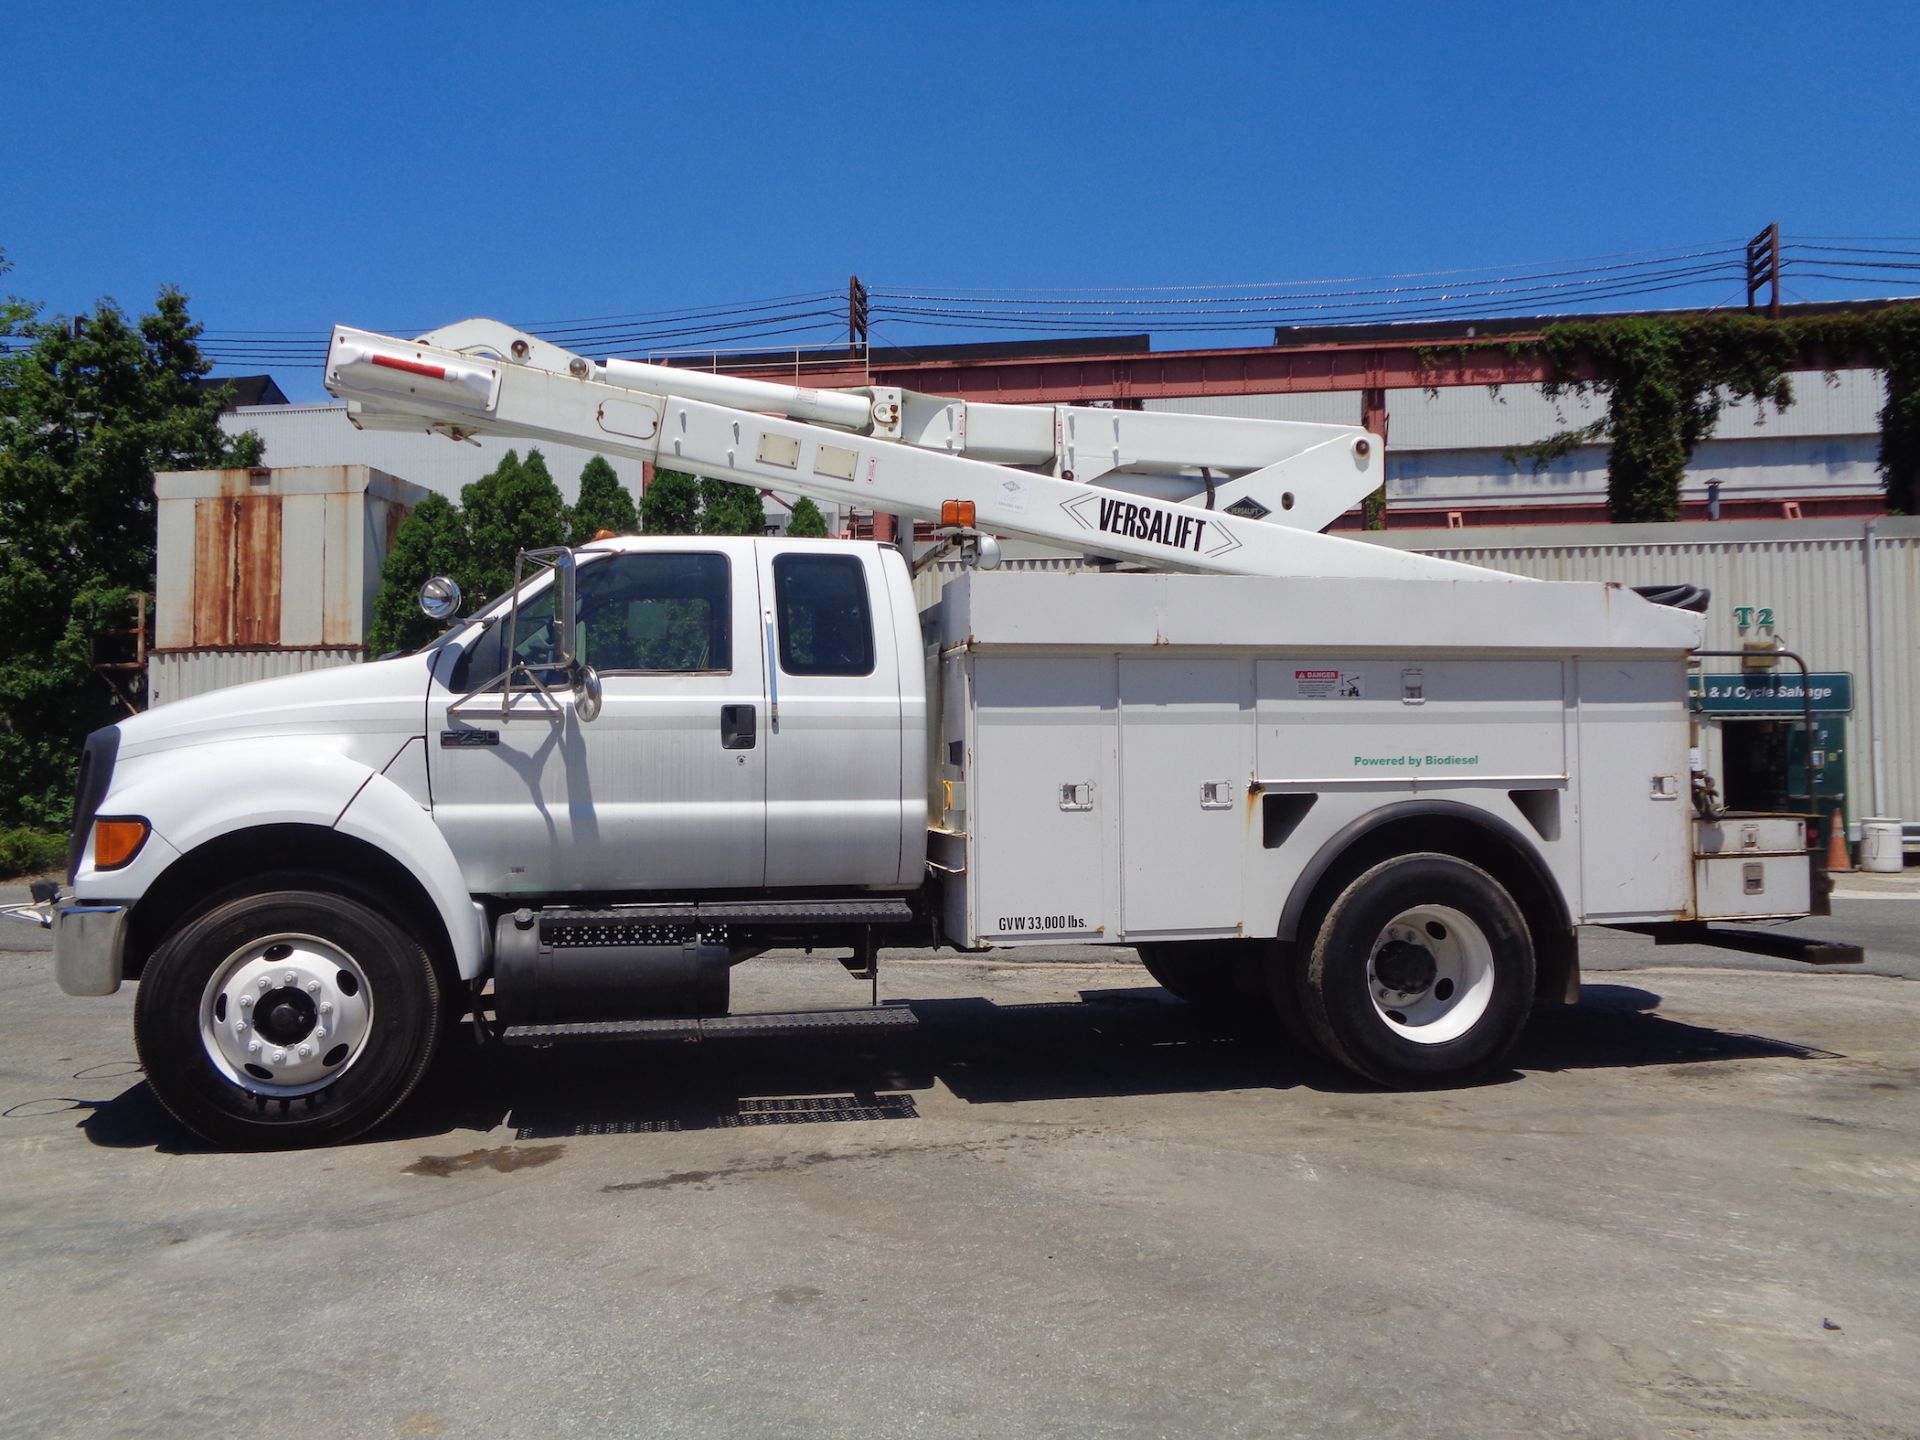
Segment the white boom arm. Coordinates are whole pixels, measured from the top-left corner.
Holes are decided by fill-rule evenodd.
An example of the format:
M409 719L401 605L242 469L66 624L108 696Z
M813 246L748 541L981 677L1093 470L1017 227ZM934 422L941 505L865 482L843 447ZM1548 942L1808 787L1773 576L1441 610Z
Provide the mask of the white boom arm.
M468 320L410 342L341 326L333 332L325 381L361 429L427 429L457 439L486 434L540 440L626 456L708 477L939 521L943 501L972 502L981 531L1178 570L1293 576L1352 576L1508 580L1516 577L1314 533L1378 486L1385 459L1381 441L1356 427L1163 414L1085 407L982 404L885 387L816 390L615 359L594 363L494 321Z

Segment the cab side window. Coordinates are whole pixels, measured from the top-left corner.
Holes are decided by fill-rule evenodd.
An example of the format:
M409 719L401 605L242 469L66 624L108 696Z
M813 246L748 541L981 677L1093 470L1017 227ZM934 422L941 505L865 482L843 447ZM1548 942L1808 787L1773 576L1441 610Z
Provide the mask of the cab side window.
M582 566L578 575L576 632L581 661L605 674L731 672L731 598L729 562L724 555L709 553L646 553L617 555ZM545 671L553 657L552 587L520 607L512 658L535 667L544 683L559 683L559 675Z
M779 633L779 658L782 671L795 675L861 676L873 673L875 652L872 622L864 565L858 555L788 554L776 556L772 566Z
M620 555L583 568L579 577L577 631L582 661L604 674L731 672L731 600L729 562L725 556L712 553L649 553Z

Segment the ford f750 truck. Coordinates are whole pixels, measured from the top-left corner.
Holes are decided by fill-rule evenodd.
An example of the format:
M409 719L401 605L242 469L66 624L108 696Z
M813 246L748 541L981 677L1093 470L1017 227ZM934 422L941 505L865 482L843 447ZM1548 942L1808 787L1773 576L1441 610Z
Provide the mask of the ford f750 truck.
M1803 815L1727 815L1689 768L1687 674L1703 635L1701 614L1614 586L1524 580L1317 533L1379 482L1379 437L1345 427L965 402L889 389L815 391L574 355L481 320L415 341L337 330L326 375L358 424L563 441L722 478L925 517L964 567L923 614L906 555L888 544L760 538L622 538L525 555L512 593L465 617L452 581L430 581L422 603L449 626L421 652L217 692L161 707L91 736L83 759L68 892L44 902L63 989L96 996L137 980L136 1040L153 1091L184 1124L226 1146L306 1145L353 1136L402 1104L461 1015L518 1044L728 1026L730 966L775 945L824 948L864 975L881 944L981 951L1068 943L1135 946L1159 982L1190 1001L1271 1005L1297 1037L1378 1084L1456 1084L1500 1062L1536 1005L1578 996L1577 926L1603 923L1711 940L1706 921L1800 917L1824 901ZM1004 535L1043 540L1091 557L1078 572L996 570ZM910 1023L903 1006L750 1019L760 1030Z

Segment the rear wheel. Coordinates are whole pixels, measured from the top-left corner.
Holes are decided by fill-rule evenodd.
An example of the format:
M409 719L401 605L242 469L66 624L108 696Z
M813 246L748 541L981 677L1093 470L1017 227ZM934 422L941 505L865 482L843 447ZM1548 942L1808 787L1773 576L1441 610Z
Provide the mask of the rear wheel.
M1276 940L1267 948L1265 979L1269 1001L1285 1037L1295 1051L1302 1055L1321 1060L1328 1058L1307 1019L1304 991L1308 952L1303 945Z
M433 967L418 941L361 900L319 889L295 888L301 877L280 877L211 906L177 928L149 959L137 992L134 1036L149 1083L164 1106L187 1127L216 1144L249 1150L323 1144L347 1139L386 1118L408 1097L426 1070L443 1022L443 999Z
M1155 981L1179 999L1200 1008L1225 1009L1241 1003L1242 992L1236 976L1239 958L1229 942L1163 942L1137 946L1141 962Z
M1524 918L1509 893L1487 872L1452 856L1412 853L1381 862L1352 881L1336 898L1319 928L1297 986L1304 1016L1315 1037L1333 1058L1380 1084L1409 1088L1462 1083L1486 1072L1507 1054L1525 1027L1534 991L1535 954Z

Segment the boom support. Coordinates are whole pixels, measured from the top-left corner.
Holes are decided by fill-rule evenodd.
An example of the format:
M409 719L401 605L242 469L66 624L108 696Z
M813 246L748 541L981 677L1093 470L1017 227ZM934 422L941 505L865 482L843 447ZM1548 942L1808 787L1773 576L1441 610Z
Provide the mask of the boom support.
M971 502L980 530L1171 570L1291 576L1362 576L1510 581L1516 577L1314 533L1376 488L1385 469L1381 440L1356 427L1162 414L1072 406L976 404L886 387L817 391L615 359L595 363L495 322L470 319L412 342L340 326L332 335L325 381L361 429L424 429L458 439L487 434L578 446L719 479L939 522L944 501Z

